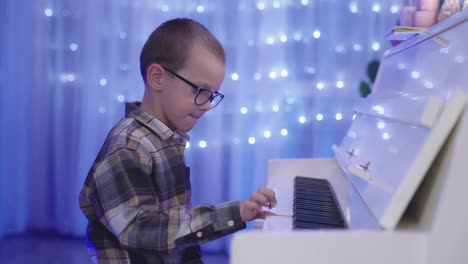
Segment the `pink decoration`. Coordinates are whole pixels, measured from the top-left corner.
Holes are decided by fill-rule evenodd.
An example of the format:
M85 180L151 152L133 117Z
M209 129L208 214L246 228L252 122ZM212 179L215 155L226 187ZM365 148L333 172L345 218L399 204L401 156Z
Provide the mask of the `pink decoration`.
M417 27L428 28L434 25L437 21L437 12L435 11L416 11L414 14L414 26Z
M419 9L417 10L426 11L438 11L440 2L439 0L419 0Z
M445 0L442 6L439 14L437 19L440 21L445 19L455 13L459 11L461 7L460 6L459 0Z
M416 10L416 7L414 6L403 6L401 10L400 17L400 26L410 26L408 27L414 26L413 20L413 16Z

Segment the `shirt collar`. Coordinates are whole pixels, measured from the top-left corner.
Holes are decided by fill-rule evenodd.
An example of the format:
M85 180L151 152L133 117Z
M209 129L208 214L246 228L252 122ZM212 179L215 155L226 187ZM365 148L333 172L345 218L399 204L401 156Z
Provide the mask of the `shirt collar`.
M145 112L141 108L141 102L135 101L137 102L127 102L125 106L125 116L129 118L133 118L140 122L152 131L160 136L163 140L167 140L171 138L177 140L181 140L181 144L185 144L190 138L187 134L181 131L172 129L162 122L155 117Z

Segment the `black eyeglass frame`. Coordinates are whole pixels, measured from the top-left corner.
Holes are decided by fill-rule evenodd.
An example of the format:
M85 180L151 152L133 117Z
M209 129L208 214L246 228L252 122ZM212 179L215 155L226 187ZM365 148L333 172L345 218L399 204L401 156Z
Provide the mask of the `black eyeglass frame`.
M210 101L211 105L211 109L212 109L218 105L223 100L224 96L224 95L218 92L217 91L213 93L211 90L197 86L192 82L188 80L180 75L164 66L162 66L162 68L169 72L196 90L196 95L194 99L194 103L199 106L203 105ZM201 93L206 91L209 92L210 96L207 100L202 103L197 103L197 98ZM212 103L216 98L221 98L214 104Z

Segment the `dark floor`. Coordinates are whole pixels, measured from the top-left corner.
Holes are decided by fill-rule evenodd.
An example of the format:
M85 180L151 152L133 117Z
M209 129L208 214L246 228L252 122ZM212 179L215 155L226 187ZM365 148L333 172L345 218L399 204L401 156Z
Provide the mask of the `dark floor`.
M85 242L81 239L47 235L15 235L0 240L0 264L50 264L54 263L61 264L90 264L86 249ZM205 260L207 264L228 264L229 260L228 256L221 254L210 254L204 253Z

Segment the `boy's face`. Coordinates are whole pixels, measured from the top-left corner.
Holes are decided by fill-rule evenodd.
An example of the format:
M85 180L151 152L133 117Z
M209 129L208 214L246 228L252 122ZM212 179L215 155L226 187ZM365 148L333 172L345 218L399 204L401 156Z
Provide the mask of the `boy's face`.
M181 131L186 132L190 131L202 115L209 110L211 106L210 101L202 105L196 105L194 101L197 91L189 85L169 72L165 70L165 85L161 94L162 114L165 123ZM208 89L213 93L219 89L224 78L225 74L225 65L221 60L197 43L193 47L189 57L184 67L175 72L199 87Z

